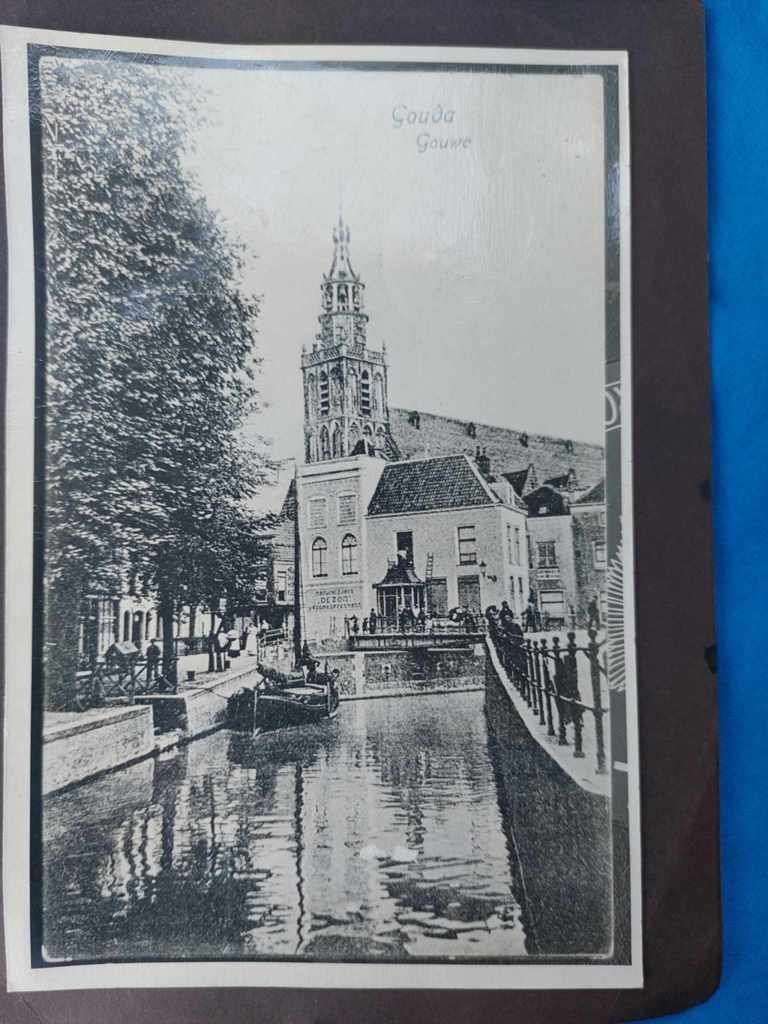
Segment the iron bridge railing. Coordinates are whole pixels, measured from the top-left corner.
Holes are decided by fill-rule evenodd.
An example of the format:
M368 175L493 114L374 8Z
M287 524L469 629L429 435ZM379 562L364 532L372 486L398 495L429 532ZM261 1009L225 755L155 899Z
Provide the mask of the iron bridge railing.
M548 736L556 737L559 746L573 745L574 757L584 759L584 722L589 721L594 731L594 748L597 774L603 774L607 772L606 759L604 717L610 708L603 702L602 678L606 673L602 652L604 641L597 642L597 632L591 628L587 631L589 641L584 645L577 644L575 632L567 632L567 643L562 646L559 637L524 640L501 632L489 637L510 680L540 726L545 728ZM587 688L592 700L591 704L584 700L581 693L580 666L588 672Z

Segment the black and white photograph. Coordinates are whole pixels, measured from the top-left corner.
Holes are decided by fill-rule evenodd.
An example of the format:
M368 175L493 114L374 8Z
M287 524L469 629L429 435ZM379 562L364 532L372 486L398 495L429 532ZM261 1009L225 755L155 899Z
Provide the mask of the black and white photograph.
M624 53L350 47L229 47L2 29L4 143L9 243L4 887L9 983L13 989L183 985L608 988L641 986L640 863L629 403L629 179L626 64Z

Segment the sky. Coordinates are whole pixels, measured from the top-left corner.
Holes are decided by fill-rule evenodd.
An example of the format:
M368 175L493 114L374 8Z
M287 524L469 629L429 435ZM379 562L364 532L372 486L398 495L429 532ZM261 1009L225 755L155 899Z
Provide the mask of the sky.
M258 342L263 359L262 394L268 405L256 426L273 440L273 455L283 458L302 455L302 407L299 363L302 346L311 347L318 325L320 283L332 260L332 229L340 208L351 231L351 262L366 284L369 346L389 351L389 404L530 431L602 443L604 311L602 90L598 76L421 72L198 68L184 71L204 110L187 163L210 202L247 249L246 285L262 297ZM456 148L428 148L432 139L458 142ZM430 123L407 123L423 111Z

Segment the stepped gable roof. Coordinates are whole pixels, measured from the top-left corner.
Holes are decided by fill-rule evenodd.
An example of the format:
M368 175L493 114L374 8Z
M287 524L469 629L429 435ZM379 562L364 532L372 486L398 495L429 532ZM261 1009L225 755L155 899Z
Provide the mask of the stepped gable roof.
M461 507L498 504L500 500L490 489L471 460L465 455L455 455L404 462L390 463L384 470L368 507L368 515L391 515L427 511L435 511Z
M599 504L605 503L605 482L602 478L598 483L575 499L571 504L574 505Z
M523 497L525 493L535 489L538 485L535 469L533 464L529 464L525 469L501 473L501 477L510 483L518 497Z
M374 587L399 586L415 586L422 585L423 581L418 577L412 567L403 560L399 559L396 563L390 565L382 581L374 585Z
M516 473L523 462L534 465L539 480L565 475L573 467L581 487L592 488L604 475L604 448L599 445L548 436L441 416L410 409L390 408L390 429L404 459L432 457L463 452L473 455L478 445L487 450L493 473L497 476Z
M537 517L563 515L568 515L569 507L559 490L546 483L530 493L524 500L528 509L529 517Z

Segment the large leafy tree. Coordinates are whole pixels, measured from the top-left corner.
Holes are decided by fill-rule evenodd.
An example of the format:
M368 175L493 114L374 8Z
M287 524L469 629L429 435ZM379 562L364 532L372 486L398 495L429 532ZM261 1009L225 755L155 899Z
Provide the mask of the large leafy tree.
M202 594L212 598L223 563L240 556L231 546L246 528L239 510L264 477L264 451L244 447L239 427L258 406L254 337L258 303L242 286L242 255L184 167L195 112L189 72L116 61L88 61L50 57L41 61L41 132L44 180L46 373L45 575L46 579L45 661L49 700L64 702L75 670L79 605L89 590L115 591L128 567L136 584L157 594L167 656L172 652L173 619L180 600Z

